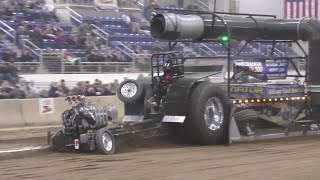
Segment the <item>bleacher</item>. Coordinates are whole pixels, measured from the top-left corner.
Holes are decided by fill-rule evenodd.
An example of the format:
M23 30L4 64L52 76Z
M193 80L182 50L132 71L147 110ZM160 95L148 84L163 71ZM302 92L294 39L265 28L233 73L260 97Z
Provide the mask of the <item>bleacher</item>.
M99 28L99 31L108 34L108 39L102 39L103 42L107 42L109 47L113 50L121 51L122 56L127 60L131 60L133 55L135 55L134 50L139 45L144 51L146 53L151 55L154 51L156 47L160 47L164 50L168 50L168 42L155 39L144 33L133 33L130 28L121 18L122 12L100 11L93 9L85 9L81 8L77 9L71 9L74 13L70 18L72 24L55 21L48 23L41 18L42 13L36 11L33 13L27 15L22 12L16 12L10 17L3 17L2 20L5 24L13 29L17 30L20 22L26 22L28 25L28 30L31 32L38 28L44 28L50 25L56 26L62 29L64 37L67 38L73 34L76 29L71 26L78 26L85 21L89 21ZM226 57L228 52L224 46L220 43L200 44L194 43L191 45L184 43L178 43L174 50L181 51L184 56L197 56L201 55L210 56L217 56ZM31 41L39 48L34 49L34 56L37 60L35 53L58 52L58 53L71 52L75 58L85 59L87 55L86 49L77 47L61 46L54 37L43 37L40 41L36 42ZM264 44L257 43L253 44L249 44L241 53L240 56L267 56L271 51L271 44ZM285 55L296 56L296 53L286 44L277 44L273 55L281 57ZM143 16L141 14L134 12L131 20L137 21ZM25 42L22 40L18 40L20 49L25 48ZM240 45L231 52L231 55L236 55L241 47ZM167 7L177 11L181 10L173 5ZM92 33L96 37L102 37L100 34ZM104 50L98 50L98 53L106 51ZM0 26L4 26L1 23Z

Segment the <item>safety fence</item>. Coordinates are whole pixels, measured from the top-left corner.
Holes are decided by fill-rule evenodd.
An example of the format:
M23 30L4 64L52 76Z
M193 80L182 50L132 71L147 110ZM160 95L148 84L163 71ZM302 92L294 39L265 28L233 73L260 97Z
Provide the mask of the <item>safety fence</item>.
M40 56L39 61L35 62L17 62L16 64L18 69L20 73L25 74L59 74L82 73L90 74L105 73L129 73L144 72L148 72L150 68L150 63L149 59L150 59L149 55L132 55L132 62L90 62L78 60L71 61L65 60L62 53L42 53L38 55Z

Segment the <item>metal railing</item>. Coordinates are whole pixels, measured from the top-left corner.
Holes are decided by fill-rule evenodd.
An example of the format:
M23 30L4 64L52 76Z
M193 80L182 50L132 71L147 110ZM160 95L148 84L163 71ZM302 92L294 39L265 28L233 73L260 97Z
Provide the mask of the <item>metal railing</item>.
M217 54L218 53L203 43L201 43L201 46L202 46L207 50L215 54L216 56ZM201 49L202 49L203 48L201 48Z
M210 11L214 11L216 10L200 0L195 1L198 3L193 3L193 4L198 6L199 7L204 10Z
M204 54L205 56L212 56L212 54L208 53L208 51L206 51L203 49L202 48L199 48L200 54L202 54L203 55ZM202 53L204 53L202 54ZM215 54L215 55L217 55Z
M117 44L120 45L125 49L129 51L129 53L133 53L135 52L123 43L119 41L116 41Z
M117 47L115 48L119 50L127 56L131 58L132 60L133 56L132 53L129 53L124 50L121 48L117 46Z
M24 44L23 47L30 50L34 54L38 57L39 57L42 52L43 54L43 50L29 40L27 39L23 39Z
M104 30L93 24L91 24L92 29L93 27L92 31L93 33L103 39L107 45L109 42L109 33L105 32Z
M277 56L281 57L282 55L282 57L286 56L286 53L281 51L275 47L274 48L274 52L273 53ZM267 46L268 50L268 55L270 53L271 56L272 50L272 45L269 45ZM277 54L275 54L276 51Z
M82 23L83 18L82 15L81 15L75 11L68 7L66 9L68 10L67 14L73 19L79 23Z
M22 74L72 74L77 73L84 74L88 74L111 73L123 73L132 72L132 73L136 72L135 62L81 62L77 63L67 62L63 62L60 64L54 64L57 66L51 66L55 63L41 62L16 62L16 65L21 75Z
M43 53L39 53L39 62L17 62L16 64L21 74L59 74L82 73L88 73L92 74L101 73L117 73L136 72L136 60L141 59L141 57L136 58L135 56L131 56L132 60L131 62L90 62L77 60L72 62L68 61L63 58L63 53L45 53L41 52ZM139 60L139 66L141 63ZM149 63L146 65L149 66ZM143 61L146 62L148 61Z
M64 71L60 73L65 74L72 73L84 73L93 74L110 72L114 73L127 72L135 72L135 63L133 62L85 62L75 63L65 62L63 63L64 67Z
M0 20L0 30L11 38L14 39L15 39L16 31L4 22Z

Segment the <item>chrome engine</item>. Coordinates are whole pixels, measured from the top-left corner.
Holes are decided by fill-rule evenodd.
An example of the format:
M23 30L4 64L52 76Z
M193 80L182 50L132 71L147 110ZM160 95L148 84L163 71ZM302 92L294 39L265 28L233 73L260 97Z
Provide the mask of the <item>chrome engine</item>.
M75 96L71 97L66 97L66 101L73 106L71 109L67 110L62 113L62 122L64 129L66 135L77 135L85 133L89 130L97 130L107 126L109 121L113 120L117 118L118 114L117 108L113 106L105 106L100 108L90 103L85 103L85 96Z

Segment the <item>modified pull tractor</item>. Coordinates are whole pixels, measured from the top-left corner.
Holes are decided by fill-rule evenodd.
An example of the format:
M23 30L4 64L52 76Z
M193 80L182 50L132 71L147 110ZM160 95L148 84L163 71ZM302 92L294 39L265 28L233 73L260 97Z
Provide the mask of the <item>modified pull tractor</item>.
M116 107L110 105L100 108L90 103L85 101L85 97L80 95L76 96L70 96L65 99L72 107L62 113L61 119L62 121L63 129L56 132L57 133L52 134L48 131L48 143L53 151L63 151L67 149L74 149L79 150L79 149L92 151L97 150L104 154L114 154L116 151L116 142L113 133L112 129L107 128L108 122L116 119L118 115L118 111Z

